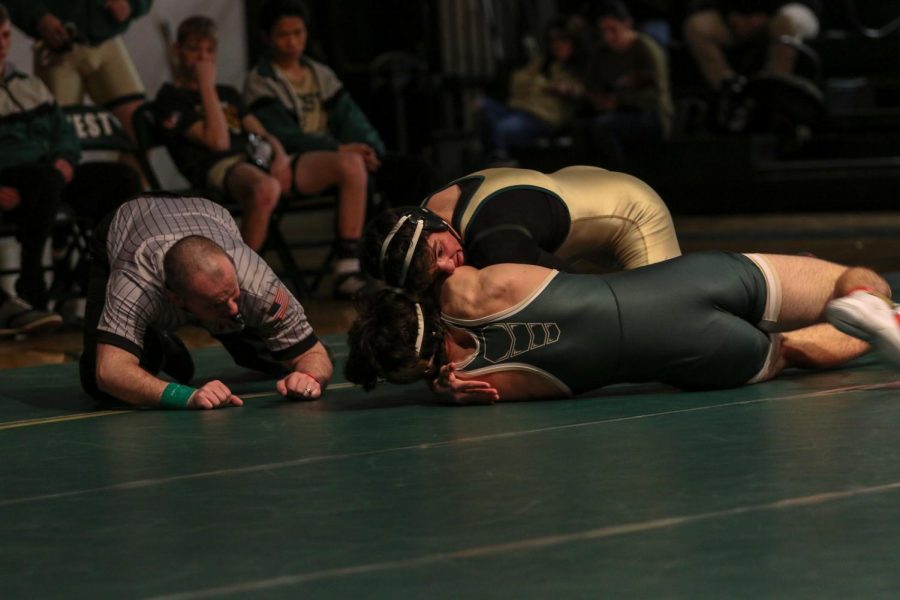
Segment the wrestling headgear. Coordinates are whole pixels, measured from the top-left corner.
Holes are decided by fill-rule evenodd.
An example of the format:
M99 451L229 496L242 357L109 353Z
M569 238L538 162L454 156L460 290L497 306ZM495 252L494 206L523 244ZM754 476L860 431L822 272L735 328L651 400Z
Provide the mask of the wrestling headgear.
M435 213L425 207L415 207L403 211L397 222L385 238L381 248L379 264L383 279L388 282L387 256L389 248L396 235L405 224L414 228L396 286L402 288L406 280L407 274L423 231L430 232L437 232L450 231L456 239L462 242L455 230L443 219Z

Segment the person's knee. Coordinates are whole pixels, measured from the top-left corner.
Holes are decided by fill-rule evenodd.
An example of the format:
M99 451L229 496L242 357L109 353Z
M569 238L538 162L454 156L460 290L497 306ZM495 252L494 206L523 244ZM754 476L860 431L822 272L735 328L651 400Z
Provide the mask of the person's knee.
M274 210L278 203L281 195L281 187L277 180L272 177L267 176L255 179L248 187L243 197L239 199L245 209L269 214Z
M788 3L780 8L771 19L769 25L769 33L772 38L787 36L799 39L812 39L818 35L819 23L817 16L808 6L800 3Z
M892 295L892 291L888 282L874 271L865 267L853 266L845 269L837 279L834 289L834 297L841 297L848 294L855 289L864 288L870 288L882 295L890 298Z
M342 183L347 184L356 184L365 185L367 181L367 173L365 163L363 158L360 154L347 152L341 152L339 155L338 166L339 178Z
M683 26L683 34L686 41L690 44L706 42L711 42L722 43L724 36L727 36L727 28L720 14L715 10L703 10L692 14L685 19Z

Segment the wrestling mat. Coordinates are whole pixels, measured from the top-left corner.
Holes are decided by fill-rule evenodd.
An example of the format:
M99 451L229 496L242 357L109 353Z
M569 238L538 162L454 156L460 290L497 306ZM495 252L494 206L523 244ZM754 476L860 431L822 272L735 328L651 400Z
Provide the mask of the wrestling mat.
M728 391L685 393L661 386L616 386L580 399L461 408L431 405L425 386L383 386L368 394L340 379L346 341L337 335L326 340L337 354L338 374L325 399L313 402L283 401L275 394L273 384L235 368L223 349L195 351L199 378L223 377L246 402L245 407L210 411L99 410L78 390L76 364L4 371L0 383L0 588L6 598L57 597L463 598L732 597L888 597L900 587L896 550L900 532L900 376L868 358L831 372L789 371L775 381Z

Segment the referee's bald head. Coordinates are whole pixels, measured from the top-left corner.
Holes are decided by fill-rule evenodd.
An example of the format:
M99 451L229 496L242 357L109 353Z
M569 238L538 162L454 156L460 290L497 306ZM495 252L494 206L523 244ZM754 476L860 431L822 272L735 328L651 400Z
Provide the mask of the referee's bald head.
M172 246L166 253L164 259L165 281L166 287L177 295L183 297L193 291L195 282L198 277L205 277L213 281L220 280L227 275L223 270L222 257L226 258L229 264L234 265L233 260L220 245L208 238L196 235L192 235L181 239Z

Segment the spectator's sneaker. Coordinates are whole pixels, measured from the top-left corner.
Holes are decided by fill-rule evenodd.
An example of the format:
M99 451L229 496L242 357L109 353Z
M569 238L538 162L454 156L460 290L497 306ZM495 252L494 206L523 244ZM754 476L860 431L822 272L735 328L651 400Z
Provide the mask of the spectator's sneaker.
M366 284L366 278L359 272L349 272L336 275L333 293L334 300L348 300L353 298Z
M59 314L36 309L20 298L10 298L0 306L0 337L13 336L19 334L31 334L49 332L57 329L62 325L63 319Z
M895 368L900 368L900 317L897 306L890 300L872 291L858 290L843 297L830 301L826 308L826 319L835 327L842 332L870 343L882 359Z

